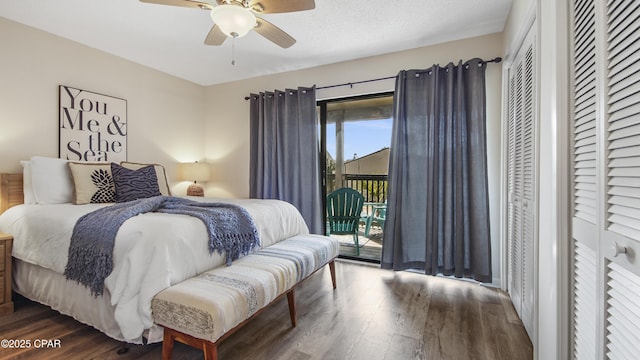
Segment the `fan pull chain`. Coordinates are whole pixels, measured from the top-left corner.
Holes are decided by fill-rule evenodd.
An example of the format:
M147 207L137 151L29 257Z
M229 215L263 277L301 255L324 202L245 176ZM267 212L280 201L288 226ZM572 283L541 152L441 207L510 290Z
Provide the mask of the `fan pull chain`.
M232 60L231 62L232 66L235 66L235 37L233 37L232 40Z

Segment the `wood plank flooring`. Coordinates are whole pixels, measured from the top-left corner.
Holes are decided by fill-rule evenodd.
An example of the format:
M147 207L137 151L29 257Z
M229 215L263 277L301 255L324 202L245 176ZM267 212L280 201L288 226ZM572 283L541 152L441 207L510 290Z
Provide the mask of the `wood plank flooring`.
M506 294L501 291L466 281L447 279L406 272L393 272L345 261L337 261L336 268L339 289L332 291L328 269L324 269L299 286L296 291L298 326L291 329L286 299L278 302L218 346L220 360L276 359L299 360L371 360L450 359L532 359L532 345ZM90 327L81 324L42 305L16 297L15 314L0 317L0 339L60 339L60 347L55 349L36 349L12 350L0 348L0 359L161 359L161 344L133 345L125 355L116 354L121 344ZM202 359L202 352L177 343L173 359Z

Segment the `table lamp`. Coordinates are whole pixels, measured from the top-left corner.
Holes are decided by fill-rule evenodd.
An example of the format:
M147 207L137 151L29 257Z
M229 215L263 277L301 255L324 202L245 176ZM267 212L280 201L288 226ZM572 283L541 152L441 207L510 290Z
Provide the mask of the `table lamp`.
M205 163L201 163L197 162L191 163L182 163L182 176L183 180L193 181L187 189L187 196L204 196L204 189L202 185L197 183L197 181L201 181L201 182L209 180L209 165Z

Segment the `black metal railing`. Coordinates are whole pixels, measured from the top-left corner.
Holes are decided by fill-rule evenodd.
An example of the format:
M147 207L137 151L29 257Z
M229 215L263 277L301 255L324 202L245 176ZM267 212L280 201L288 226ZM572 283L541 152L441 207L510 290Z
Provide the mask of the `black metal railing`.
M387 198L388 184L387 175L346 174L343 174L344 183L344 187L348 187L356 190L363 194L365 202L374 203L382 203L386 202ZM336 189L335 174L327 174L327 194Z

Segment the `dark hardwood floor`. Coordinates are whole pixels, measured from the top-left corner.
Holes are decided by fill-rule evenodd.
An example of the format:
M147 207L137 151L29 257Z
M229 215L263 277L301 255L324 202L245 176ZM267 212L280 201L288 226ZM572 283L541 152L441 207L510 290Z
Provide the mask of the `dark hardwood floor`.
M219 348L220 360L277 359L307 360L318 359L354 360L465 359L532 359L532 345L506 294L501 291L470 282L428 276L404 272L395 273L370 266L338 261L336 267L339 289L332 291L328 269L323 269L297 288L296 297L298 316L298 327L290 328L286 299L275 304L222 343ZM43 306L16 296L15 313L0 318L0 339L18 339L27 340L44 339L60 339L60 348L13 350L0 348L0 359L161 359L161 344L131 346L125 355L116 354L122 344L83 324ZM202 359L202 352L177 343L173 359Z

